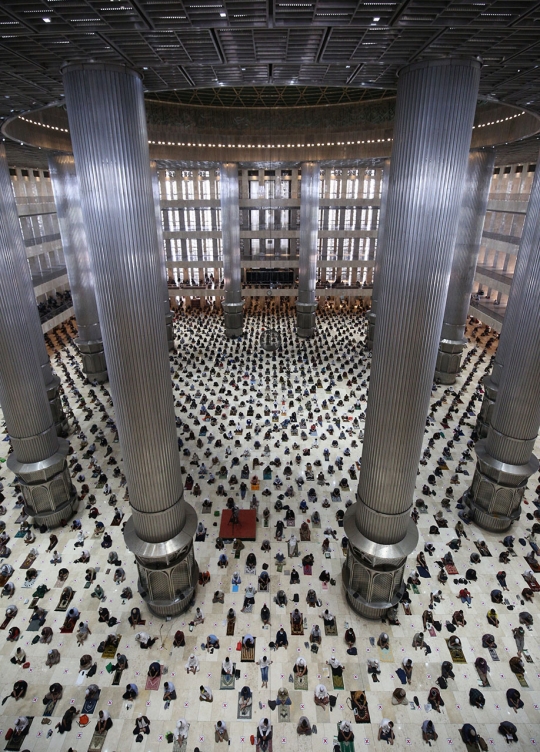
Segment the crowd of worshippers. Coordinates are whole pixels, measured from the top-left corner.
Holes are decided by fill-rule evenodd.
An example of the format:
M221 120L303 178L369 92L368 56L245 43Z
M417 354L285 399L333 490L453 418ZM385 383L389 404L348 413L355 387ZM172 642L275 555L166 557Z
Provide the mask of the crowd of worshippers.
M177 424L184 436L178 439L178 447L192 468L185 476L185 489L196 497L201 495L200 483L194 483L191 473L198 474L199 481L212 485L218 479L227 479L230 488L238 484L241 500L246 498L249 484L252 490L258 490L260 481L257 474L270 474L274 490L267 489L262 495L269 497L273 495L273 509L281 518L276 521L273 536L276 542L284 544L286 553L277 552L273 558L280 572L286 560L298 559L298 565L290 568L289 583L295 586L315 565L315 548L310 544L313 525L321 526L324 536L320 549L323 560L336 548L346 549L348 541L337 533L343 523L344 509L338 508L331 523L314 506L322 500L321 507L325 510L336 507L331 502L342 503L341 491L351 491L346 476L328 493L324 487L337 468L341 472L346 459L351 457L350 448L358 448L362 441L369 376L369 354L354 355L350 346L343 358L337 356L338 363L328 363L328 355L323 356L325 344L323 340L312 345L310 362L312 377L303 363L291 371L284 370L278 382L277 356L272 357L272 374L267 367L265 375L255 355L255 341L250 337L244 353L247 361L253 359L251 370L242 371L238 345L228 353L224 344L216 342L214 362L209 374L211 378L226 365L230 376L224 396L218 397L212 388L205 394L187 381L182 389L178 378L173 380L176 405L191 423L177 416ZM120 557L125 555L119 537L125 523L121 504L113 490L113 485L125 489L122 502L130 501L126 480L114 455L113 446L119 439L114 418L108 411L112 401L107 388L94 384L85 397L80 385L85 384L78 360L68 348L76 332L68 326L62 329L66 342L62 358L56 358L55 367L63 371L64 388L84 413L84 428L71 408L67 396L62 399L73 428L68 460L73 479L79 486L79 498L87 513L70 521L63 521L62 527L70 532L77 558L67 562L67 548L60 549L58 535L37 529L27 520L22 521L23 541L29 548L48 533L47 553L51 556L50 563L56 566L61 589L60 605L66 614L61 629L62 633L73 633L78 647L83 649L78 668L90 679L97 673L97 662L91 654L84 652L87 637L92 634L88 622L73 603L74 592L69 583L70 567L82 564L84 568L84 580L96 602L99 623L112 630L120 623L118 617L107 606L107 581L93 564L92 545L96 538L103 549L108 549L107 562L112 570L110 580L114 585L122 585L121 598L128 603L133 597L132 589L124 585L126 574ZM426 465L435 451L440 451L444 431L452 433L442 450L435 469L422 490L423 497L433 497L438 480L448 470L456 452L462 452L438 512L434 516L435 525L430 528L430 538L416 557L416 567L407 578L407 586L399 604L389 609L383 621L391 625L400 625L398 605L402 607L405 614L410 614L415 592L426 576L431 577L426 554L438 573L430 594L429 605L422 614L423 631L415 632L411 642L411 650L430 653L431 649L426 639L427 634L441 633L443 626L437 618L437 608L448 596L449 578L448 569L454 565L453 556L460 551L463 540L473 538L476 532L471 526L466 510L460 499L455 500L453 488L459 480L459 474L468 475L467 464L473 460L473 439L464 441L465 430L482 397L482 388L477 387L466 406L463 401L465 391L471 387L474 376L486 358L489 341L482 344L488 332L472 331L480 347L471 349L465 359L465 366L473 365L461 389L439 389L440 398L433 403L427 420L427 428L440 424L441 428L433 431L420 463ZM234 571L230 576L231 587L244 590L241 612L250 614L258 603L262 627L272 628L270 602L282 609L290 609L290 630L281 626L275 630L268 643L269 655L261 655L256 662L260 670L261 689L268 689L269 675L274 651L288 650L291 638L303 633L307 621L297 596L292 598L283 588L270 596L271 579L267 562L258 563L258 555L251 551L246 554L243 562L245 544L239 539L224 541L218 537L215 542L217 567L225 569L234 561ZM343 680L345 665L334 656L335 641L343 638L348 656L358 656L354 627L347 626L342 638L337 637L337 619L328 607L324 609L320 595L313 587L306 594L306 608L311 620L306 650L312 655L321 651L333 682ZM456 610L443 627L449 632L448 644L451 659L462 652L461 641L455 632L467 623L465 615L472 606L473 597L467 587L469 582L474 582L484 574L476 572L483 558L491 555L486 540L478 539L464 578L452 580L458 588L457 596L464 608ZM269 442L263 445L257 437L253 443L254 450L265 459L266 467L254 456L251 470L247 461L251 458L250 442L261 434L265 442L275 441L274 425L280 426L274 446L286 445L285 455L290 457L282 472L286 484L306 456L310 456L309 439L313 438L311 450L321 450L326 464L326 473L319 458L307 463L305 471L297 477L296 484L285 488L280 476L282 461L277 455L272 460ZM539 572L537 536L540 532L540 512L536 509L530 516L533 524L527 537L527 568L523 574L526 586L522 591L522 604L533 601L537 586L535 572ZM519 625L513 629L516 650L509 660L510 672L518 678L524 676L526 659L525 636L535 620L526 609L518 612ZM455 678L453 661L446 659L440 663L440 676L423 698L429 707L440 714L445 705L442 693ZM106 655L111 650L115 660L110 662L108 671L130 680L128 658L120 652L120 636L111 630L99 644L96 652ZM219 427L221 438L217 439L206 431L196 440L193 427L202 423L193 413L198 408L205 421L212 413L217 416L219 408L235 418L230 431L223 423ZM141 610L135 606L130 609L128 620L136 642L142 650L152 650L160 638L139 628L146 623ZM403 685L392 692L392 705L408 705L411 699L407 694L407 688L413 684L414 662L410 656L403 656L399 668ZM447 545L448 549L439 560L433 559L436 549L432 541L441 529L448 528L452 503L456 504L457 520L454 525L455 535ZM271 378L289 400L288 417L279 423L280 409L275 401L273 411L262 400ZM37 604L31 611L31 620L38 624L38 633L34 640L42 644L51 644L55 631L47 622L47 611ZM336 697L324 682L318 681L312 692L312 712L318 707L324 710L335 707ZM87 713L71 704L55 727L59 734L70 732L75 720L89 722ZM208 321L203 316L196 318L191 335L199 343L193 358L199 374L204 357L195 354L208 338ZM268 716L259 720L254 736L258 747L264 752L269 748L273 735L273 724ZM355 722L369 717L369 692L356 692L351 707ZM10 601L17 589L11 579L14 568L5 560L0 569L3 582L1 595ZM342 752L349 752L347 745L354 740L353 723L343 718L338 725L338 742ZM224 590L215 590L212 602L224 604L227 625L233 635L237 617L235 609L227 604ZM504 592L508 590L505 570L496 573L497 587L491 590L490 597L494 605L505 604ZM291 676L298 680L308 676L309 657L299 654L290 663ZM11 692L3 696L2 703L17 702L25 697L29 684L22 678L16 681ZM393 744L396 738L393 721L384 717L379 723L378 740ZM248 632L235 639L238 649L254 657L257 645L255 635ZM504 548L499 555L499 561L504 567L514 555L515 537L509 533L500 541ZM489 686L490 665L487 659L479 655L474 663L482 688ZM55 681L41 700L45 706L62 701L64 686ZM227 654L221 662L221 675L226 682L240 677L235 663ZM150 733L151 721L141 713L136 719L133 732L138 742ZM481 746L483 739L471 724L465 723L460 731L464 743ZM245 685L239 690L239 712L253 707L253 694L256 688ZM506 693L508 706L517 714L525 706L518 689L510 686ZM297 722L296 729L299 736L317 733L317 725L311 722L309 710ZM190 614L189 630L199 633L206 619L200 606L194 606ZM184 664L187 676L200 674L202 655L190 652ZM378 683L383 669L379 659L373 656L366 659L366 668L371 681ZM149 660L146 679L152 681L166 674L168 668L158 660ZM105 709L99 709L95 733L104 734L113 726L113 720ZM163 684L163 701L167 709L178 699L174 683L169 678ZM423 740L429 743L438 739L434 721L430 719L422 722L420 730ZM292 700L286 687L280 687L268 707L291 706ZM0 519L0 542L5 559L9 558L11 537L4 522ZM392 637L383 631L369 640L382 651L391 651ZM201 647L210 654L221 648L220 639L213 633L205 634ZM472 686L469 692L470 706L480 709L484 707L485 697L479 686ZM189 722L181 717L176 724L173 738L181 743L188 738ZM139 695L139 686L133 681L124 682L123 699L132 704ZM498 728L507 741L517 741L517 727L509 721L503 721ZM216 742L229 742L227 722L217 719L214 726ZM337 584L330 570L323 566L316 576L322 587L332 587ZM29 717L21 716L16 719L12 732L14 736L26 735L29 727ZM90 683L85 690L85 703L99 702L100 690L99 685ZM62 661L59 649L51 647L46 654L45 667L53 667ZM412 517L417 524L430 501L419 497L412 511ZM24 667L29 663L25 650L17 645L10 662ZM232 440L236 449L246 447L239 458L233 456L230 442L219 458L211 448L211 441L216 449ZM493 634L486 632L481 639L482 648L491 651L497 650L497 642ZM199 702L214 702L213 689L201 683L199 689ZM490 607L486 613L486 625L495 629L500 626L496 608ZM186 637L181 629L171 635L173 648L186 647ZM220 490L225 484L217 485L215 495L228 497L224 503L234 513L238 508L233 498ZM21 628L14 623L7 630L6 640L16 643L21 634ZM8 605L6 611L7 622L14 622L22 617L16 605ZM320 490L311 485L294 511L292 502L298 494L302 495L305 482L316 483ZM6 515L4 488L5 478L0 478L0 515ZM208 535L207 527L199 521L195 538L203 543ZM343 456L338 455L332 462L329 446L321 446L319 442L329 442L331 450L339 449L340 442L344 442ZM37 567L29 566L25 576L25 582L34 583L38 576ZM114 509L112 525L108 530L103 520L107 505ZM24 505L20 489L15 485L15 508L19 513ZM354 481L360 468L360 462L353 462L348 469L349 478ZM354 418L348 426L339 417L339 408L344 412L354 412ZM263 527L267 526L272 515L269 504L261 513ZM240 391L245 400L238 402L243 414L228 400ZM266 538L260 545L263 557L272 550L272 542ZM179 356L171 356L171 373L178 374ZM210 572L201 572L199 583L204 587L211 579ZM248 505L259 512L259 498L253 493ZM190 447L193 443L201 451L206 441L207 447L202 460ZM40 599L48 592L48 588L40 583L35 591ZM327 397L319 403L315 392L324 387ZM201 506L212 508L212 501L205 497ZM287 527L299 527L299 538L294 531L287 534ZM212 417L209 428L216 426L220 418ZM33 547L27 549L30 557L38 551ZM346 509L353 501L349 498L342 504ZM239 422L247 415L245 427ZM223 463L231 462L231 472ZM297 524L297 516L303 516L301 524ZM241 479L239 484L235 474L235 468ZM114 549L116 535L119 552ZM99 504L95 493L98 489L100 498ZM417 695L412 700L419 707ZM201 681L198 676L188 681ZM245 461L240 470L240 458ZM246 396L253 391L256 396Z

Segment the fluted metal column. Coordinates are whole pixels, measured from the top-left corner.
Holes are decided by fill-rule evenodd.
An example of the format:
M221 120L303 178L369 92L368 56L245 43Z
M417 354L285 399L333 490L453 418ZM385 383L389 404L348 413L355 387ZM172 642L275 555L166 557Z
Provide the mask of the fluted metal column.
M160 251L161 265L161 272L163 279L163 302L167 335L168 349L173 351L175 348L174 340L173 313L170 308L170 303L168 287L168 272L166 262L166 254L163 231L163 225L160 198L160 192L159 179L156 162L152 160L150 164L156 220L158 239L158 243Z
M377 247L373 272L373 280L371 304L371 308L366 317L368 325L366 341L366 348L372 352L375 332L377 306L377 302L379 295L383 249L384 231L386 214L386 207L389 181L390 163L390 159L385 159L383 166L383 174L381 188L381 201L379 215L379 219L377 243Z
M67 111L95 282L97 303L132 512L124 531L127 547L135 554L139 575L139 590L153 612L162 616L178 614L187 609L196 588L198 569L194 557L192 540L196 525L196 511L184 501L169 367L166 329L163 323L163 286L162 263L157 234L141 76L122 65L89 63L66 65L63 72Z
M5 160L3 146L0 168L0 402L13 450L6 463L18 478L25 503L25 511L32 516L37 524L53 527L70 518L78 503L76 491L72 484L66 461L69 445L66 440L58 438L39 361L26 315L26 290L13 249L23 241L9 176L2 167Z
M75 167L75 161L72 155L57 154L49 156L49 166L65 260L79 334L75 342L81 355L83 370L89 380L104 383L108 378L95 294L93 274L91 270L88 246L82 215L79 187Z
M404 589L403 574L407 556L416 546L419 532L410 517L442 323L467 163L481 67L477 61L449 59L412 64L403 70L399 78L384 235L384 253L362 461L356 504L348 508L343 525L350 544L343 572L343 584L351 607L366 617L377 618L400 599Z
M477 464L471 487L465 499L475 522L485 529L498 532L508 529L521 514L521 503L529 477L539 469L538 459L532 454L540 424L540 211L527 216L529 242L528 261L522 280L520 312L515 318L516 336L513 342L507 345L496 398L486 439L476 442ZM535 181L534 192L540 195L539 182Z
M220 187L224 288L224 299L222 303L224 318L225 335L229 338L241 337L243 333L243 306L241 282L240 231L238 172L238 163L222 163L220 167Z
M5 207L4 211L17 219L18 232L12 233L10 247L19 285L24 314L28 324L28 328L40 365L57 433L61 436L66 436L69 428L62 406L59 394L60 379L52 370L45 343L24 242L18 219L17 209L11 182L6 154L4 146L0 143L0 197Z
M466 343L464 335L477 261L479 252L495 158L494 149L470 151L468 165L458 224L458 231L454 251L450 279L435 373L435 381L444 384L454 384L461 368L461 355Z
M301 166L300 228L299 233L299 283L297 305L297 336L304 338L311 338L315 335L317 305L315 298L317 271L318 235L319 190L320 164L313 162L303 162Z
M517 336L521 337L521 333L517 327L520 317L524 298L523 293L527 278L526 273L532 248L537 219L540 213L540 176L537 170L534 177L518 252L506 309L495 357L490 375L486 376L483 383L484 389L484 399L477 420L476 428L479 438L486 438L500 383L503 368L506 364L511 350Z

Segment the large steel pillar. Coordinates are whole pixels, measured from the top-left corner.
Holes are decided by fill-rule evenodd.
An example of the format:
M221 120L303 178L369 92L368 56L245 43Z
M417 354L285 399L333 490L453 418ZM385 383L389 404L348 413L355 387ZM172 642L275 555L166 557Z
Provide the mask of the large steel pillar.
M492 369L491 374L485 377L483 384L484 388L484 397L477 421L476 428L479 438L483 438L487 436L503 370L515 341L516 337L521 337L521 333L518 328L524 298L523 291L527 280L526 273L536 228L537 219L540 213L540 177L537 170L534 177L518 252L502 328Z
M381 201L379 213L379 218L377 244L373 272L373 283L372 290L371 307L366 317L368 325L366 340L366 348L372 352L375 332L377 306L377 302L379 295L383 250L384 230L386 218L386 207L389 181L390 163L390 159L385 159L383 166L383 173L381 187Z
M302 162L301 167L300 224L299 235L299 282L297 304L297 335L302 338L312 338L315 333L317 304L315 298L317 271L319 195L319 187L320 165L315 162Z
M240 231L238 172L238 163L222 163L220 167L220 188L224 287L224 299L222 303L224 318L225 335L229 338L241 337L243 333L243 306L241 282Z
M49 156L49 166L58 218L66 266L77 324L78 332L76 343L82 358L82 370L90 381L105 382L108 378L94 287L94 278L91 268L87 240L82 216L79 187L75 167L75 161L72 155L56 154Z
M161 263L162 266L161 271L163 278L162 284L163 290L163 306L164 310L167 335L168 349L175 350L173 321L174 315L170 308L170 303L168 287L168 274L166 253L164 240L162 215L161 208L159 179L156 162L151 160L150 164L152 179L152 184L158 239Z
M435 381L444 384L454 384L461 369L461 356L467 340L464 335L478 255L480 247L495 156L494 149L470 151L466 177L458 224L458 231L454 251L452 266L435 372Z
M197 519L194 509L184 501L169 367L167 337L163 319L162 260L158 240L141 76L123 65L90 63L65 65L63 73L68 118L95 281L96 297L132 512L124 531L127 547L134 553L139 573L139 591L153 612L161 616L181 614L190 604L197 582L198 568L194 558L193 539Z
M11 242L11 251L19 285L24 314L28 324L28 328L40 365L57 434L61 436L67 436L69 428L62 406L59 393L60 379L52 370L45 343L29 266L20 225L18 223L18 232L13 234ZM0 178L2 194L2 201L8 211L17 217L17 209L10 178L5 148L0 143Z
M343 583L348 601L354 610L367 618L378 618L399 601L404 589L403 574L407 556L413 551L419 538L416 526L410 517L442 323L480 78L480 64L473 60L448 59L415 63L403 69L399 78L384 235L384 252L366 424L357 500L345 513L344 528L350 544L343 570Z
M37 524L53 527L70 518L78 504L77 493L72 484L66 459L70 444L65 440L58 438L43 377L43 369L36 352L30 324L26 316L28 303L25 279L21 279L19 264L16 259L16 247L22 244L22 236L3 145L0 160L0 402L13 451L8 458L7 465L18 478L25 504L25 510Z
M523 276L520 311L515 320L516 338L506 349L497 396L486 438L476 443L477 464L471 486L465 498L474 521L483 528L495 532L506 531L521 514L521 503L529 477L539 469L538 459L532 454L540 423L540 211L533 214L528 213L527 217L529 241L528 262ZM540 182L534 181L535 203L540 193Z

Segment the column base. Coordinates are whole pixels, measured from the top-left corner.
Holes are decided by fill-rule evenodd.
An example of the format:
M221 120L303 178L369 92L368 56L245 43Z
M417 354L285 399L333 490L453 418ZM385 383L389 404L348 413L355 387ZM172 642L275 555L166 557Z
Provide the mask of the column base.
M21 491L25 504L25 511L33 518L35 523L41 525L45 524L49 528L53 528L70 519L78 507L79 502L76 490L72 483L69 469L66 460L69 449L69 443L63 439L59 439L59 447L57 452L52 456L42 461L34 463L22 463L17 460L14 454L10 455L7 461L8 466L17 477L21 487Z
M154 614L162 618L177 616L185 612L190 606L194 596L198 582L199 568L194 556L193 539L197 523L196 511L186 503L186 517L183 529L175 536L168 540L158 543L147 542L139 538L135 530L133 516L128 520L124 529L125 543L134 555L139 575L138 586L139 593Z
M314 338L316 327L316 317L317 303L306 303L296 302L297 318L297 329L296 333L299 338Z
M488 454L485 441L479 441L476 446L477 464L470 489L464 496L463 500L474 522L487 531L496 532L502 532L509 529L514 521L520 517L521 511L521 502L523 498L529 477L537 471L539 466L538 459L532 454L528 463L523 465L514 465L500 462Z
M462 353L466 343L464 341L441 339L438 350L434 378L434 382L446 385L450 385L455 383L461 370L461 361Z
M94 382L103 383L108 380L108 376L106 362L103 347L103 342L99 340L93 341L83 341L76 338L75 343L78 349L82 359L82 369L89 381Z
M481 407L477 417L476 428L477 434L480 439L486 438L490 424L496 399L498 394L499 385L492 382L491 374L483 378L484 395Z
M228 338L238 338L243 336L243 311L244 301L237 303L230 303L222 302L223 315L224 319L225 335Z
M167 328L167 345L170 350L175 350L174 339L174 324L173 326L174 315L172 311L165 314L165 325Z
M346 512L344 520L344 530L349 540L347 556L342 572L342 581L347 601L356 613L368 619L378 619L401 600L405 587L403 575L407 557L416 547L418 540L418 529L411 518L405 537L396 544L379 544L366 538L356 526L356 505L352 505Z
M372 351L373 349L374 338L376 319L376 313L370 310L366 317L367 321L368 327L366 338L366 344L365 346L368 351Z

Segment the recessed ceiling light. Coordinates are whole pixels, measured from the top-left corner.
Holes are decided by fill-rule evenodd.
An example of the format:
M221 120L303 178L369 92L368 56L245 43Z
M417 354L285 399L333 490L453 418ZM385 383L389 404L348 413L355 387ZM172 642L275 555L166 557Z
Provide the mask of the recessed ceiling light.
M51 23L51 18L47 17L43 17L42 21L43 20L46 23Z
M373 21L376 22L380 21L380 17L375 17L374 16Z
M220 17L225 18L227 14L225 13L227 12L220 12Z

